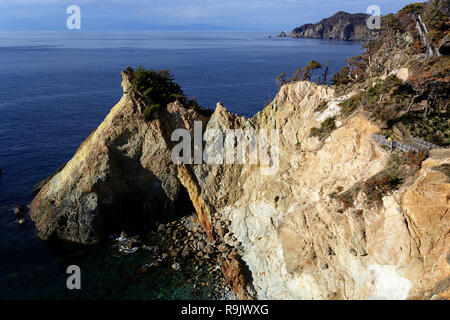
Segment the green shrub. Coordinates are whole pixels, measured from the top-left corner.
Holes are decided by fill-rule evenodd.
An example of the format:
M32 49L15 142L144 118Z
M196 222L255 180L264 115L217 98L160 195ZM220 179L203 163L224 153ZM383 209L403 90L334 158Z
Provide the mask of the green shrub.
M436 5L430 4L432 5L429 5L425 12L423 16L423 20L427 27L433 30L437 30L444 31L448 29L448 24L447 26L448 18Z
M144 115L145 119L150 120L156 111L166 108L168 104L178 100L185 108L193 109L197 112L205 116L210 116L213 112L212 110L203 108L198 104L195 97L189 101L184 94L180 86L174 82L174 78L168 70L162 70L156 71L152 69L147 70L141 65L135 70L129 66L126 71L130 76L132 86L132 90L147 106L144 110Z
M392 14L388 14L382 18L381 29L387 31L396 31L400 30L400 26L398 17L396 15Z
M383 121L389 121L397 117L401 110L406 110L412 98L412 94L411 89L395 76L391 75L384 80L378 82L372 87L367 90L365 96L363 97L365 109L370 112L370 117L373 119Z
M421 168L422 163L426 158L426 153L423 151L418 152L420 153L416 153L410 150L406 155L407 162L410 167L412 167L417 170Z
M396 189L409 177L415 175L420 168L421 164L426 157L425 153L416 154L412 153L405 154L397 151L390 155L392 156L389 159L385 169L367 180L362 186L362 190L366 195L369 203L374 203L378 205L382 205L382 198L390 192Z
M332 84L337 85L345 85L349 83L350 83L349 72L350 74L350 69L348 65L343 66L341 69L338 73L335 73L332 79Z
M174 82L174 78L168 70L162 70L156 71L152 69L147 70L141 65L135 70L129 67L127 71L131 76L132 91L138 95L148 106L144 109L144 117L149 120L154 112L165 107L170 103L179 100L183 105L187 106L186 98L183 93L179 85Z
M320 138L318 139L324 140L329 136L334 129L336 129L335 118L336 117L328 117L328 118L324 120L321 124L320 128L313 127L310 131L310 136L315 136Z
M311 128L310 133L311 136L320 136L321 132L321 129L316 127L312 127L314 128Z
M402 124L407 131L413 136L427 141L443 147L450 147L450 129L450 113L444 110L437 112L433 112L426 118L423 117L423 111L411 111L405 114L400 117L388 122L388 129L399 123ZM389 134L388 130L382 134Z
M281 74L277 76L275 80L277 84L278 88L282 88L281 87L289 82L290 81L286 80L286 74L287 73L283 72Z
M388 121L397 117L400 111L406 110L412 98L412 93L411 88L395 76L391 75L386 78L386 79L378 81L374 86L369 87L366 91L362 91L357 94L352 96L348 99L340 104L342 116L347 117L351 115L358 107L362 106L369 112L372 119L384 121Z
M321 127L326 129L327 130L331 132L332 131L336 128L335 122L335 118L333 117L328 117L328 118L324 120L321 124Z
M383 196L387 195L390 191L396 188L401 184L402 180L397 176L392 174L384 173L386 174L377 175L367 180L363 185L363 191L366 195L369 202L378 204L382 204L382 200Z
M306 67L307 70L313 70L322 68L322 65L318 62L314 60L311 60Z
M443 10L448 10L448 6L450 1L434 1L428 5L423 14L423 21L429 29L429 33L427 34L427 38L432 42L437 45L440 41L445 35L448 31L450 26L448 14L444 14Z
M185 97L179 85L174 82L174 78L168 70L162 70L156 71L152 69L145 70L141 64L133 73L131 82L135 91L141 93L144 97L149 97L157 103L165 105L178 99L185 101Z
M425 3L420 3L420 2L418 3L412 3L407 5L402 9L398 12L401 13L406 13L411 14L418 15L423 13L425 7Z
M294 82L299 80L302 81L310 81L313 74L314 70L322 68L322 65L318 62L314 60L311 60L305 67L299 68L296 70L290 80ZM278 83L278 81L283 78L283 74L282 74L276 79Z
M342 115L346 117L350 116L357 108L360 104L362 100L363 93L359 93L355 95L354 95L347 100L341 103L340 102L341 111Z
M150 106L146 106L144 110L144 116L147 121L151 120L153 112L159 110L160 108L160 104L154 104Z

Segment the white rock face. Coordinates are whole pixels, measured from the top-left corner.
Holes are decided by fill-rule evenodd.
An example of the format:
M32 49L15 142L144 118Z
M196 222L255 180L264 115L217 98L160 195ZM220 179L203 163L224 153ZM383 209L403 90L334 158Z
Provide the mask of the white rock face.
M425 214L416 203L426 201L410 192L419 188L434 189L432 193L420 196L427 198L432 196L447 204L435 208L433 215L443 217L444 224L448 224L448 200L443 191L450 193L450 183L431 168L421 170L421 175L432 175L435 180L419 185L407 186L384 198L381 208L367 204L363 194L357 192L352 207L341 211L342 205L331 194L349 192L385 168L389 155L372 140L372 135L380 129L360 114L345 120L324 142L309 136L310 128L319 126L322 120L339 113L338 100L330 88L305 82L284 85L272 104L251 119L238 118L220 106L207 125L216 128L231 128L242 127L276 129L280 130L280 164L278 173L270 176L261 176L258 165L203 167L194 168L202 190L202 195L214 208L214 219L231 222L230 228L242 247L243 259L251 272L252 283L259 299L401 299L431 296L435 292L445 296L447 288L441 284L450 274L450 267L445 258L450 249L448 228L435 228L433 233L418 216ZM425 251L420 249L421 226L412 223L412 218L427 229L431 248L427 247L428 252L433 252L437 260L424 260ZM437 160L428 159L435 165L450 162L450 156L446 155ZM315 112L316 107L324 101L330 102L324 112Z
M396 270L395 266L385 265L370 265L368 268L368 276L367 283L370 284L374 299L399 300L403 300L407 298L409 291L411 287L411 282L408 280L399 276Z

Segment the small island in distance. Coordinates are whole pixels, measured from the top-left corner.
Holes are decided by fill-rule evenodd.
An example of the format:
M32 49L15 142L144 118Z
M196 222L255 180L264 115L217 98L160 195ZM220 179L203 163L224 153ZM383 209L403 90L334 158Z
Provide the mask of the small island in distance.
M296 38L332 39L337 40L369 40L374 38L375 31L370 30L367 26L367 20L370 16L366 14L359 13L353 14L341 11L328 18L326 18L315 24L309 23L296 28L290 32L289 37ZM288 37L286 32L282 31L279 37Z

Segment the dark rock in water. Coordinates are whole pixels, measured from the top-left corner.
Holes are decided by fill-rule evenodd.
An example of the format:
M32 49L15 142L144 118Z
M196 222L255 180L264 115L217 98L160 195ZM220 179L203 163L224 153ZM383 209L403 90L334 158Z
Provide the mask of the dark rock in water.
M0 179L2 175L2 169L0 167Z
M19 217L22 217L24 213L24 207L21 205L15 206L13 210L15 215Z
M279 37L288 37L288 36L286 32L286 31L283 30L278 36Z
M306 24L293 30L290 34L291 37L298 38L334 39L337 40L369 40L373 38L375 34L367 26L367 20L370 16L366 14L351 14L341 11L331 17L324 19L318 23L314 24Z

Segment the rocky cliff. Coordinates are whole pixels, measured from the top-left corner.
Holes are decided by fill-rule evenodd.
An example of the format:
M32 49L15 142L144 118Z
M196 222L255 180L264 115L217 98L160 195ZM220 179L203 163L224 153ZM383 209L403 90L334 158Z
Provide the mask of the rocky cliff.
M95 243L113 231L124 229L130 233L136 232L139 227L146 224L150 225L174 215L178 206L184 206L179 195L181 183L177 177L178 173L177 168L171 161L171 147L170 134L176 128L184 128L192 130L194 120L206 122L205 118L192 109L188 110L178 102L167 105L167 112L161 114L151 122L146 121L144 114L145 104L131 89L130 77L124 71L122 84L124 95L102 123L81 145L71 160L44 185L33 201L30 209L31 217L36 223L38 237L45 239L56 238L83 243Z
M141 121L139 107L127 92L101 125L81 146L71 161L45 185L32 203L31 211L40 237L46 239L52 236L84 243L97 242L112 223L122 225L137 221L157 219L174 207L181 185L185 187L205 229L212 238L217 237L221 225L230 224L230 230L237 240L225 239L228 244L238 247L243 260L251 272L251 282L259 299L404 299L412 297L445 297L450 273L449 256L449 234L450 154L448 150L433 151L416 177L407 185L384 197L380 207L367 202L363 193L358 194L351 209L342 210L342 204L331 195L337 191L344 193L383 170L390 155L370 138L379 128L362 114L337 122L337 129L324 141L309 135L310 129L328 117L340 113L338 104L343 98L337 97L333 89L308 82L298 82L283 86L273 103L251 119L237 117L219 104L211 118L205 121L207 127L221 130L237 128L257 128L278 129L280 133L280 165L277 175L262 176L258 165L218 165L176 166L170 162L168 136L172 127L192 128L192 120L202 118L194 111L185 109L175 103L169 106L164 116L149 122ZM229 278L240 279L239 264L229 271ZM320 112L314 111L323 100L329 101L329 108ZM124 73L124 89L128 79ZM245 286L237 285L236 292Z
M99 127L87 138L70 161L45 183L31 205L31 215L41 239L58 238L83 243L97 243L110 232L147 224L151 225L190 206L194 208L210 243L235 248L222 265L223 274L238 298L279 299L450 299L450 152L448 148L430 150L427 155L392 151L372 139L374 132L394 136L418 135L422 138L435 137L437 143L448 147L448 56L428 56L426 46L434 47L416 29L416 17L409 12L399 16L397 29L391 29L377 41L369 43L367 52L334 76L334 86L320 85L306 81L294 81L283 84L274 100L251 119L236 116L219 103L211 116L204 116L178 102L170 103L150 119L145 117L145 103L131 87L132 72L123 72L124 95ZM275 151L279 160L277 171L270 175L260 174L264 164L174 164L170 156L173 144L170 138L174 129L184 128L192 132L195 121L201 121L203 129L214 129L225 134L229 129L278 130L279 143ZM424 83L424 87L415 95L415 86Z
M390 154L375 143L371 137L380 128L360 114L338 123L337 128L324 142L309 135L310 129L329 116L340 112L336 105L339 100L331 89L304 82L284 86L272 104L253 118L243 122L219 105L207 126L218 128L232 128L236 126L280 129L280 167L277 175L262 177L257 166L239 168L222 166L211 168L198 166L194 170L203 190L202 196L214 206L214 219L231 222L231 229L242 247L243 258L252 273L252 283L259 299L404 299L414 297L447 297L450 271L448 257L450 220L448 216L450 187L449 178L450 150L433 151L414 181L384 197L380 206L368 203L363 193L357 195L350 209L344 210L341 202L332 196L336 192L345 193L382 171L387 164ZM329 100L330 107L322 112L313 111L323 99Z
M290 37L297 38L333 39L338 40L368 40L373 38L372 32L367 28L367 20L370 15L364 14L351 14L341 11L332 16L321 21L315 24L306 24L291 31Z

